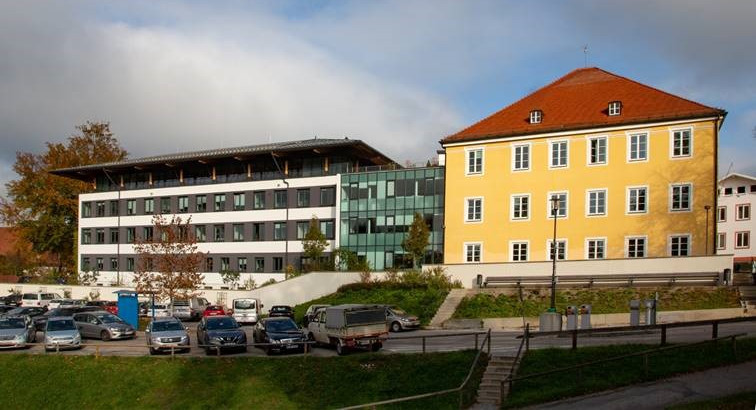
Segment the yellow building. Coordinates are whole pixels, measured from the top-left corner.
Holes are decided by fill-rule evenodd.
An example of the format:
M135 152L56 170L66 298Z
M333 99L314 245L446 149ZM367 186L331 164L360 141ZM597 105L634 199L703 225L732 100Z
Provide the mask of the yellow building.
M445 264L484 263L550 260L554 232L553 201L557 206L556 231L558 258L569 260L683 256L715 254L715 224L713 210L717 209L717 139L726 112L684 99L597 68L577 69L485 119L441 141L446 153Z

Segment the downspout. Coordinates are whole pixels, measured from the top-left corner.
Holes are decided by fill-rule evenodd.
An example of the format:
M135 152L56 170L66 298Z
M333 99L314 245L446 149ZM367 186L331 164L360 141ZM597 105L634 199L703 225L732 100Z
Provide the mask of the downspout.
M714 128L714 135L715 139L714 144L714 171L713 175L714 179L714 188L713 192L714 200L712 224L713 224L713 231L712 240L713 242L712 251L715 255L717 252L718 230L718 194L719 190L718 181L718 171L719 173L718 162L719 131L723 123L726 113L720 114L715 121Z

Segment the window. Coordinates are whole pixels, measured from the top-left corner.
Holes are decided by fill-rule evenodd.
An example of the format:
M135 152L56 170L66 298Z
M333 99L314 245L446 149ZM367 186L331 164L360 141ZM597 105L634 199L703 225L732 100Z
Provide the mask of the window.
M127 227L126 230L126 243L133 243L135 242L136 232L136 228L132 227Z
M673 211L690 211L691 193L691 185L687 184L682 184L680 185L671 185L671 200L670 209Z
M154 212L154 199L152 198L148 198L144 199L144 213L147 214L153 214Z
M543 114L541 110L532 110L530 113L529 122L532 124L537 124L542 122Z
M197 212L205 212L207 208L207 199L206 195L198 195L194 198L196 199L195 210Z
M163 197L165 198L161 198L160 202L161 206L161 214L167 214L171 213L171 198L169 197Z
M226 199L226 195L224 194L215 194L214 197L214 211L217 212L225 211Z
M644 161L648 159L647 143L648 135L647 133L640 133L638 134L631 134L629 137L629 150L628 161Z
M117 228L112 228L109 230L110 234L110 242L111 244L115 244L119 243L119 232Z
M559 167L566 167L568 163L568 141L555 141L550 143L550 167L554 168Z
M245 197L244 193L234 193L234 208L232 208L236 211L244 210L245 208Z
M633 187L628 189L628 213L643 213L647 212L647 188L643 187Z
M334 239L334 221L330 220L331 221L320 221L320 228L326 239Z
M750 192L752 193L756 193L756 185L750 185Z
M717 233L717 245L716 243L717 249L721 250L726 248L726 233Z
M310 203L310 190L308 189L298 189L297 192L297 207L309 207Z
M556 241L557 247L556 245L557 251L557 260L566 260L566 240L559 239ZM553 240L548 240L547 245L548 252L547 259L549 261L553 260L554 248L554 244Z
M528 242L512 242L510 246L511 246L511 255L512 261L528 261Z
M82 259L82 263L81 270L85 272L90 270L90 258L88 257L83 257Z
M467 198L466 201L466 211L465 222L478 222L482 221L482 198Z
M274 240L286 240L286 222L275 222L274 225Z
M466 151L467 157L467 175L474 175L483 173L483 149L474 149Z
M548 215L547 213L548 218L554 218L554 214L553 199L555 196L557 199L557 203L556 216L560 218L565 218L568 214L568 200L566 192L552 192L547 195L547 203Z
M646 237L631 237L627 239L627 246L626 250L628 258L640 258L645 257L646 253Z
M252 240L255 241L263 241L264 239L264 223L253 223Z
M96 212L96 216L99 217L104 217L105 215L105 211L106 207L104 201L97 201L95 206Z
M749 220L750 218L750 208L751 208L750 204L738 204L740 205L736 205L736 220L740 221L743 220Z
M276 272L281 272L283 269L283 258L281 257L273 257L273 271Z
M204 225L195 225L195 237L197 242L204 242L207 240L206 235L206 226Z
M588 145L589 149L588 158L588 163L591 165L607 164L607 137L597 137L588 139L589 143Z
M153 240L153 227L143 227L143 233L142 238L143 240L148 242Z
M119 214L119 202L117 201L110 201L110 216L118 216Z
M512 161L513 164L512 169L515 171L521 171L530 169L529 163L530 145L514 145L512 153L513 156Z
M733 188L731 187L726 187L728 188L724 188L724 195L728 196L733 194Z
M265 209L265 192L263 191L258 191L253 193L253 209Z
M726 206L719 206L717 210L717 222L726 222L727 209Z
M126 214L129 215L136 215L136 200L132 199L126 201Z
M257 272L264 272L265 267L264 258L262 257L255 257L254 260L254 271Z
M735 248L738 249L749 248L750 246L750 232L748 231L744 231L742 232L736 232L735 235Z
M214 241L217 242L224 242L225 240L225 226L223 225L214 225Z
M609 103L608 108L608 115L611 116L617 116L621 114L621 109L622 105L620 101L613 101Z
M104 258L100 257L97 257L96 260L96 269L97 271L101 271L104 270Z
M99 244L104 244L105 242L105 230L102 228L97 228L95 232L96 232L96 237L95 235L96 243Z
M691 154L691 129L685 129L683 130L676 130L672 131L672 157L689 157Z
M228 257L221 257L220 260L220 271L228 271L230 268L230 258Z
M297 234L296 238L300 240L305 238L306 235L309 230L309 221L299 221L301 222L297 222Z
M600 190L592 190L588 191L587 198L587 207L586 214L589 216L602 216L606 215L606 203L607 191L604 189Z
M688 256L690 252L690 235L675 235L670 237L670 247L669 251L671 256Z
M178 199L178 212L181 213L187 213L189 208L188 200L188 196L179 196Z
M512 200L511 219L516 220L525 220L529 219L529 204L530 194L525 194L523 195L513 195Z
M244 241L244 225L242 224L233 224L233 241Z
M240 272L246 272L247 270L247 258L245 257L239 257L237 260L238 264L237 264L239 273Z
M92 239L91 236L91 230L87 228L81 230L81 243L84 244L91 244Z
M278 190L274 192L274 208L286 208L288 204L287 197L287 191L283 190Z
M466 263L477 263L481 262L481 251L482 245L479 243L465 243L465 251L466 255L465 259Z
M335 203L335 187L326 187L320 189L320 206L333 206ZM393 182L392 180L388 182Z
M745 194L746 192L746 187L744 186L738 186L736 189L736 193L739 194Z
M118 269L118 259L116 258L111 257L110 260L110 270L113 271L117 271Z
M386 182L386 196L389 197L394 197L395 195L395 181L391 180L390 180Z
M211 257L207 258L206 257L205 266L205 270L208 272L212 272L214 268L213 258Z
M134 258L130 257L128 258L126 258L126 271L133 272L135 268L135 262Z
M91 217L91 203L89 202L82 202L82 209L81 213L82 217Z
M588 239L586 249L587 247L587 259L605 259L606 239Z

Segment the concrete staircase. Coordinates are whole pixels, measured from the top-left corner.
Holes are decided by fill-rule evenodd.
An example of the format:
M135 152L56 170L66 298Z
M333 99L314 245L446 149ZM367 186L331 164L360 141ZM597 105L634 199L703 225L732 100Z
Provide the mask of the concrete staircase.
M740 297L741 302L744 306L749 312L756 310L756 285L751 285L749 286L739 286L738 290Z
M489 361L481 381L478 392L477 403L471 408L478 409L500 408L502 397L506 395L508 386L503 387L505 391L502 391L502 387L501 383L507 378L512 370L516 365L514 357L493 355Z
M441 328L445 321L451 318L457 307L462 300L468 293L469 289L452 289L449 293L431 321L428 328Z

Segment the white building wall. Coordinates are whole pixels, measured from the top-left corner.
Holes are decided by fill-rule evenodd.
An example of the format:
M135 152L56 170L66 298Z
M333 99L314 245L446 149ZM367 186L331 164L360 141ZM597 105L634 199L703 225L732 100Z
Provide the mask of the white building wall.
M745 257L756 256L756 249L753 242L756 231L756 218L753 214L756 195L756 191L753 191L751 187L756 185L756 178L737 174L730 174L719 181L718 207L725 209L726 216L724 222L719 219L719 209L715 210L714 217L717 218L717 233L725 233L725 248L717 247L717 254L729 254L735 257ZM748 248L735 248L735 242L736 232L750 232L750 243ZM751 214L749 219L743 220L737 220L736 215L736 207L739 205L749 205ZM738 187L745 187L745 193L737 193ZM724 194L729 189L733 190L731 194Z

